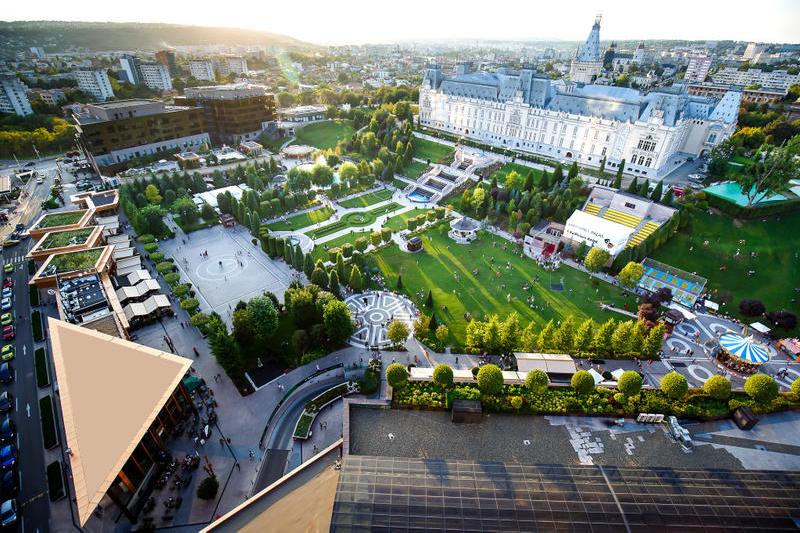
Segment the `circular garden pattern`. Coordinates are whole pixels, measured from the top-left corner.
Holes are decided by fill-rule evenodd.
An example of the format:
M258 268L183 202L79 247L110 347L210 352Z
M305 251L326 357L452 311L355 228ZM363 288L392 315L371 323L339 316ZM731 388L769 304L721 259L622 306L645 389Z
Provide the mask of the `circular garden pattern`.
M353 226L365 226L370 225L375 222L376 216L369 212L352 212L343 215L340 220L348 225Z
M384 347L392 343L387 336L388 324L394 320L405 322L411 328L416 312L412 303L405 297L394 293L382 291L373 291L351 295L345 300L357 325L355 332L350 339L350 345L365 347L373 346Z

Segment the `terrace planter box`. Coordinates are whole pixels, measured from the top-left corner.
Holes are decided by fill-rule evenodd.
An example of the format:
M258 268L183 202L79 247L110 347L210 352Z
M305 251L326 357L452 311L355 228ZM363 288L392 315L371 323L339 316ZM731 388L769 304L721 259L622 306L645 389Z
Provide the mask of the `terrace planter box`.
M45 449L51 449L55 447L59 444L58 434L56 426L55 414L51 396L47 395L39 400L40 410L40 418L43 435L43 441Z
M304 411L299 418L296 424L293 434L293 439L303 440L307 439L312 433L311 429L314 421L319 412L325 407L346 395L356 391L357 385L352 382L346 382L329 389L314 398L307 403Z
M35 364L37 384L40 388L49 386L51 382L48 367L48 359L46 350L43 346L35 350Z
M65 482L64 471L60 461L54 461L47 466L48 493L51 502L55 502L65 497Z

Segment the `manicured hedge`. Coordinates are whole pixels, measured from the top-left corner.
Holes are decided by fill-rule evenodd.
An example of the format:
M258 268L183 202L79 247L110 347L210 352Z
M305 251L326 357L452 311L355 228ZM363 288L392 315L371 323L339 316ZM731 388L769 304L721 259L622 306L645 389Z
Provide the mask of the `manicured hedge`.
M50 501L54 502L59 500L65 496L64 486L64 476L62 466L60 461L54 461L47 466L48 489Z
M45 347L40 347L35 350L35 363L37 383L38 387L45 387L50 385L50 378L48 368L48 359Z
M34 307L38 306L40 302L38 288L34 285L29 285L29 294L30 306Z
M38 311L33 311L31 315L33 335L33 339L38 342L44 340L44 330L41 317L41 313Z
M27 265L28 269L28 274L32 276L36 271L36 267L35 263L32 259L30 260L29 260Z
M44 445L45 449L50 449L58 445L58 437L56 429L54 408L53 407L51 396L47 395L39 400L40 410L40 415L42 428Z

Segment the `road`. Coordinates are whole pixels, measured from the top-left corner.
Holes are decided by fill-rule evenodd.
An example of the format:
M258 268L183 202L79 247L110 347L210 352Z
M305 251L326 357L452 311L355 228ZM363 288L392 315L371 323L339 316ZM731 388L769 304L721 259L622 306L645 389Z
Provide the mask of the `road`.
M49 530L49 508L42 435L39 413L38 390L35 373L34 348L31 325L27 265L24 256L32 244L28 239L19 245L3 250L3 264L12 263L15 267L14 273L9 275L14 279L14 311L17 336L13 342L17 356L11 363L15 371L16 377L12 383L2 386L2 390L9 390L15 398L15 407L10 414L17 427L17 440L20 492L17 498L19 508L21 512L20 531L44 532Z
M292 436L296 424L308 401L330 388L343 382L344 378L338 372L336 376L328 377L309 385L294 393L287 402L282 406L274 422L267 441L267 453L264 458L253 488L253 493L257 492L283 476L287 458L292 448Z

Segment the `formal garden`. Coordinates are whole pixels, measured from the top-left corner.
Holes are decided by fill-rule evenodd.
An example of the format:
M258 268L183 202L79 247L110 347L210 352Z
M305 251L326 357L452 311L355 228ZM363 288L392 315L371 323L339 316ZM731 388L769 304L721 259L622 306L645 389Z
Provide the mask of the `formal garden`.
M483 321L494 315L502 320L514 311L523 325L533 322L542 328L551 320L558 321L572 315L577 320L591 318L600 323L619 315L600 309L602 303L622 308L627 305L635 310L638 300L605 283L591 281L585 273L563 266L554 272L546 270L524 254L520 248L497 236L481 231L478 239L469 245L458 245L447 236L449 226L443 225L424 231L421 235L423 245L421 253L409 254L392 245L369 256L369 261L381 272L390 288L398 287L398 278L402 279L399 290L417 304L423 312L435 317L435 324L446 324L450 333L448 341L454 351L465 349L467 341L467 325L471 319Z
M431 163L437 163L445 161L454 154L455 149L451 146L422 138L414 138L414 144L413 157Z
M341 207L348 208L357 208L366 207L391 199L393 195L393 191L384 188L379 190L363 194L338 202Z
M742 392L732 391L730 382L722 376L711 377L701 389L690 388L685 377L675 372L665 375L658 388L644 387L642 375L633 371L627 371L618 379L616 388L597 387L589 371L581 370L574 374L569 386L552 386L546 373L540 369L528 372L524 384L505 384L501 370L497 366L490 364L473 368L473 381L465 383L454 382L452 369L443 363L435 368L432 381L409 381L407 368L397 362L386 368L386 380L392 387L392 403L395 407L410 408L449 409L455 399L479 400L485 412L529 414L586 415L631 417L641 412L662 414L703 420L729 418L736 407L747 406L757 414L800 408L800 379L796 380L788 393L781 393L774 379L764 374L757 374L747 379Z
M361 227L368 226L374 223L378 217L402 209L403 206L395 202L392 202L385 205L362 211L351 211L342 215L339 219L332 223L304 232L313 239L318 239L352 227Z
M307 212L288 217L284 220L280 220L267 224L267 228L271 231L291 231L308 227L315 224L324 222L331 218L335 210L328 207L322 207Z

